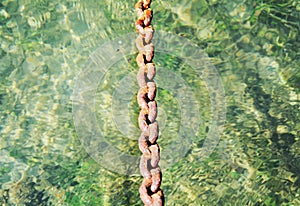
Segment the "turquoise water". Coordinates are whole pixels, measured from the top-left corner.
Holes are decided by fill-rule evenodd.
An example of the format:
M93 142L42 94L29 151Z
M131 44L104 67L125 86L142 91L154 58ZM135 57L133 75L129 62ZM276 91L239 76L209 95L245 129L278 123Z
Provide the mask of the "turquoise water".
M161 165L163 172L162 188L165 194L166 205L300 205L300 111L300 65L299 55L300 5L299 1L232 1L176 0L172 1L153 1L151 6L154 12L153 23L156 30L170 33L170 39L157 32L155 62L157 66L158 100L159 113L158 118L160 128ZM132 161L128 156L122 156L114 150L106 150L108 144L134 159L140 156L137 143L139 132L137 125L138 108L135 96L138 88L135 82L136 65L135 60L134 35L125 36L135 31L134 24L136 17L133 7L136 1L87 1L5 0L0 3L0 190L0 204L6 205L142 205L137 190L142 180L134 166L126 167ZM93 91L87 100L80 91ZM183 46L187 41L194 50L187 50ZM100 136L106 137L106 143L100 142ZM193 58L196 53L200 58Z

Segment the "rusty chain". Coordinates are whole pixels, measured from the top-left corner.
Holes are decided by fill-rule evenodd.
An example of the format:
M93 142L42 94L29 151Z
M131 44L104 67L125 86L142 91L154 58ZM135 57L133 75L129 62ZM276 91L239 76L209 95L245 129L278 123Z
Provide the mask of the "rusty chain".
M152 11L150 7L151 0L140 0L136 3L135 8L138 18L135 25L136 29L139 34L136 40L136 45L139 51L136 59L139 69L137 76L138 84L140 88L137 95L137 100L141 110L138 119L139 126L142 132L139 138L139 148L142 152L142 156L140 162L140 171L144 179L140 188L139 191L141 199L146 206L162 206L164 203L164 199L163 192L160 188L161 182L161 170L158 164L160 157L159 147L157 143L158 133L158 124L156 120L157 114L157 104L155 100L156 92L156 85L153 80L156 73L155 65L152 60L154 55L154 44L151 42L154 30L151 25L152 15Z

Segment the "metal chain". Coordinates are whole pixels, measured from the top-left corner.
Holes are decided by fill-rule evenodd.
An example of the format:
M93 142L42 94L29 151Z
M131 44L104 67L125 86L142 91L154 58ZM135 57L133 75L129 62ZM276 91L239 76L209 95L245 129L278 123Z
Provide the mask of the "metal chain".
M159 145L156 143L158 136L158 124L156 120L157 114L157 104L155 100L156 92L156 85L153 79L156 73L155 65L152 61L154 54L154 44L151 42L154 30L151 25L152 11L149 7L150 7L151 0L138 0L135 7L138 17L135 26L139 34L136 40L136 45L139 51L139 53L136 59L139 69L137 76L137 80L140 88L137 95L137 100L141 110L138 119L139 126L142 131L141 135L139 138L139 148L143 154L140 161L140 171L144 179L139 190L140 196L145 206L162 206L164 203L164 197L163 192L160 188L161 182L161 170L158 164L160 157Z

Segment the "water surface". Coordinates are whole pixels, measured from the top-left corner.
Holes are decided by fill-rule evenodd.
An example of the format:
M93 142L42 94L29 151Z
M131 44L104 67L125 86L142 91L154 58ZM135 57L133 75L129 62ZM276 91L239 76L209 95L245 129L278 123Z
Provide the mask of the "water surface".
M179 133L180 126L186 117L182 115L183 106L189 109L197 108L197 115L190 119L195 128L186 134L191 148L168 168L163 168L163 188L168 205L300 205L300 116L299 107L300 75L299 41L300 5L298 1L253 0L225 1L184 0L166 1L159 0L152 3L154 13L153 24L156 30L162 30L185 38L198 45L209 57L222 81L225 93L226 120L217 146L205 161L200 156L211 121L216 117L212 115L211 97L205 81L177 54L157 53L154 60L160 70L164 69L182 79L193 99L193 104L183 105L176 99L176 92L169 89L173 86L177 88L177 92L183 91L183 85L172 85L172 78L160 79L164 73L158 71L157 75L158 87L159 120L161 129L159 143L165 159L171 158L163 150L168 147ZM134 22L137 17L133 8L135 1L118 0L90 1L3 0L0 4L0 172L0 204L6 205L141 205L138 189L142 179L137 175L124 175L106 168L91 157L81 142L73 121L72 101L76 77L83 72L90 56L105 43L134 31ZM95 96L95 116L99 127L109 143L124 153L138 156L140 153L136 142L138 133L137 124L138 108L134 95L128 97L128 115L121 125L117 124L112 112L119 101L112 101L116 92L137 69L134 54L124 54L124 58L114 64L99 82ZM137 88L133 81L130 88ZM181 45L174 45L174 50Z

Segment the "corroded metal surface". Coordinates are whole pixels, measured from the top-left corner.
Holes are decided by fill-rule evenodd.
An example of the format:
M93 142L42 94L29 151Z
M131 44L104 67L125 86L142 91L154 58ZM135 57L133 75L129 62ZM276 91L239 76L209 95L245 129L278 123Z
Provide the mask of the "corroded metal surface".
M137 100L141 110L138 119L139 126L142 131L139 141L139 147L142 153L143 153L140 162L140 171L144 179L139 190L141 199L146 206L160 206L164 204L164 199L162 190L160 189L161 181L161 170L158 164L160 158L159 153L160 155L159 147L156 141L158 137L158 124L156 120L157 114L157 105L155 100L156 90L156 85L153 79L156 73L155 65L152 61L154 53L154 44L151 42L154 30L151 25L152 11L149 7L150 7L151 0L139 0L135 6L136 11L139 19L136 22L136 28L139 34L136 40L136 45L139 51L139 53L136 59L139 69L137 76L137 80L140 88L137 96Z

